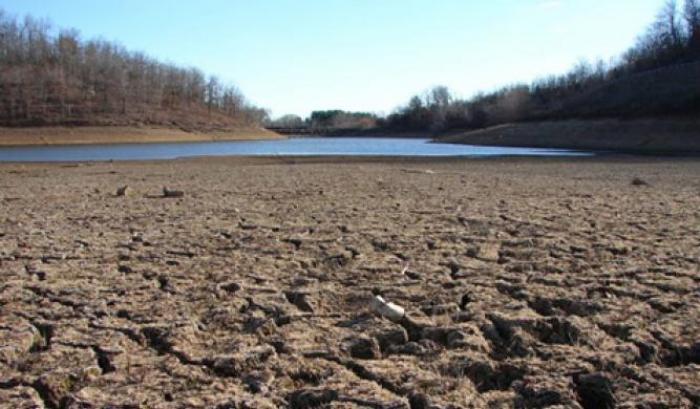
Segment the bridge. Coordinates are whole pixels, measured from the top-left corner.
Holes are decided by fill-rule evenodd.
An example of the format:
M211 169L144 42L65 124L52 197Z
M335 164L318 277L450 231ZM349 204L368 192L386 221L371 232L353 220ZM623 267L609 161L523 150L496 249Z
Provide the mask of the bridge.
M307 127L266 127L267 130L280 134L285 135L320 135L324 133L324 131L320 129L316 129Z

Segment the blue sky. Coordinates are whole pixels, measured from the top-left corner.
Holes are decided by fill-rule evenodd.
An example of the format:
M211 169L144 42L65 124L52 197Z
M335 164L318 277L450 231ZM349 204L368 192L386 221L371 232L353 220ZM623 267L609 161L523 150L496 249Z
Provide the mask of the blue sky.
M198 1L146 0L0 0L0 7L12 14L49 18L56 26L77 28L85 38L101 37L170 62L199 68L239 87L252 102L271 109L273 115L292 113L304 115L315 109L363 110L388 113L417 93L435 85L447 85L457 96L468 97L474 93L552 73L562 73L581 59L608 59L626 50L649 24L662 4L662 0L277 0L202 0Z

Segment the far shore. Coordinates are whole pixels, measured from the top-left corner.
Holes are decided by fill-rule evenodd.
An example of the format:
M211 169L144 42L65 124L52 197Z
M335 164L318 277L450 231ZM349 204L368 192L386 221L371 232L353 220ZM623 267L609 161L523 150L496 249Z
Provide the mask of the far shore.
M14 128L0 127L0 146L41 146L64 145L138 143L196 142L247 140L282 139L286 137L262 128L242 128L202 132L189 132L178 128L154 127L75 126L77 127L38 127Z
M700 154L700 119L649 119L623 120L605 119L603 120L573 120L511 123L478 130L466 131L453 131L435 138L436 142L477 145L584 150L624 152L642 154Z
M659 119L616 120L612 119L594 120L571 120L511 123L477 130L455 130L432 136L434 142L490 146L562 149L641 154L700 154L700 119ZM0 128L0 147L145 143L170 143L286 139L297 135L285 135L262 128L239 128L210 131L187 131L179 128L122 126L58 126L54 127ZM315 136L322 137L390 137L402 138L431 137L431 135L414 132L399 132L395 130L370 129L359 132L337 132Z

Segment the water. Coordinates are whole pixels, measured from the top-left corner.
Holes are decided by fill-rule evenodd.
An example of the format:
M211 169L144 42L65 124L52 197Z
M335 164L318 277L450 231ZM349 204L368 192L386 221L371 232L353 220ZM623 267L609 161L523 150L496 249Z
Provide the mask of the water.
M410 156L453 157L514 156L589 156L591 153L554 149L542 149L498 147L429 143L430 139L400 138L351 138L295 138L279 140L181 143L129 144L43 146L0 147L0 162L100 161L111 160L154 160L204 156L335 156L343 155L362 156Z

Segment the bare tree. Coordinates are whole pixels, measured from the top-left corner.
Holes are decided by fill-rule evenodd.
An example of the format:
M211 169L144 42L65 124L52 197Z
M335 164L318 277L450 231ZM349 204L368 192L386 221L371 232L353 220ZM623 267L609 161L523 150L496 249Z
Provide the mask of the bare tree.
M700 1L696 0L686 0L684 11L684 15L688 32L688 43L690 48L697 52L700 47Z
M231 124L245 122L255 123L265 117L264 111L248 105L244 97L236 87L223 85L214 77L207 78L199 70L161 63L141 53L127 50L115 43L99 40L82 41L77 30L60 30L55 34L49 23L29 17L19 20L0 10L0 125L83 123L145 122L173 124L191 116L195 122L201 123L202 113L212 121L221 121Z
M446 124L447 114L452 97L451 96L448 88L444 86L437 86L432 89L429 94L429 98L432 115L432 122L431 126L432 130L436 131L444 129Z
M655 26L656 34L662 42L665 47L673 49L682 47L683 41L683 37L681 20L679 15L678 4L676 0L667 0L664 6L657 17L657 20Z

